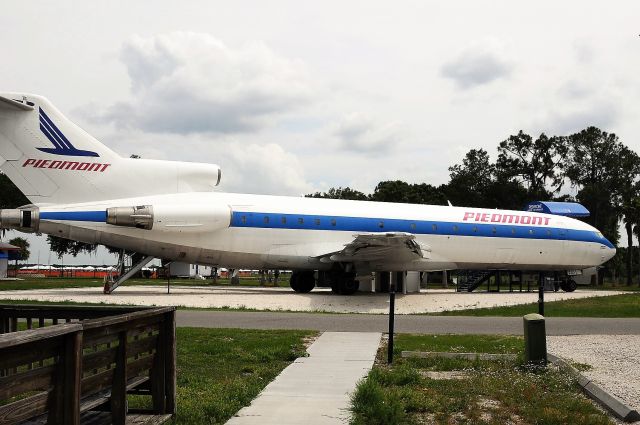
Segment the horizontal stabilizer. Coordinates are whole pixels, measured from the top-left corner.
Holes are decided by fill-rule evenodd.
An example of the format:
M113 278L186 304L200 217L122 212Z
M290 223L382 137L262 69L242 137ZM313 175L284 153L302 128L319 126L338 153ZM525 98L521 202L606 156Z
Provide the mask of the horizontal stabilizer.
M0 109L20 111L30 111L34 109L33 106L26 104L22 101L12 99L0 96Z

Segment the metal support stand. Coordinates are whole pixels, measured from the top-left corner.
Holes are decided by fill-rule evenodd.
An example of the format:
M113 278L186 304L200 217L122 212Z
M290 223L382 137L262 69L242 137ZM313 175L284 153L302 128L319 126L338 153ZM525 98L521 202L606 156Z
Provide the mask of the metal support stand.
M539 289L538 308L539 312L538 313L542 316L544 316L544 273L540 271L539 276Z
M110 294L119 286L138 272L151 261L155 258L153 255L145 257L139 262L131 267L131 268L127 273L121 274L117 281L113 282L105 281L104 292L106 294Z
M394 338L395 300L396 291L394 279L392 279L389 288L389 298L390 302L389 307L389 321L388 344L388 364L392 364L393 360Z

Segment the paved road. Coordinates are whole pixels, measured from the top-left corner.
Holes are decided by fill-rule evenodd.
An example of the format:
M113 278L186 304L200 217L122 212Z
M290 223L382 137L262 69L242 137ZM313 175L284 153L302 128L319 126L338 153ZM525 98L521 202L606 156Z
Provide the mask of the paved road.
M239 312L179 310L177 314L177 325L183 327L266 329L305 329L323 331L364 332L386 332L388 328L388 317L384 315L350 314L281 313L273 312ZM523 331L522 317L474 317L450 316L396 315L396 333L418 333L489 334L506 334L521 335ZM613 335L640 334L640 319L596 318L547 318L546 326L548 335L571 335L608 334Z

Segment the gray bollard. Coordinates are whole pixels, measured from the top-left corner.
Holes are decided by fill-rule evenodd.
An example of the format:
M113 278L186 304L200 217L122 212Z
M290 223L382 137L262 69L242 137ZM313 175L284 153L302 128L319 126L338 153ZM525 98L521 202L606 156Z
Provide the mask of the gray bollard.
M528 314L523 317L525 346L525 361L528 363L533 363L546 364L547 360L546 339L545 322L545 318L539 314L531 313L533 314Z

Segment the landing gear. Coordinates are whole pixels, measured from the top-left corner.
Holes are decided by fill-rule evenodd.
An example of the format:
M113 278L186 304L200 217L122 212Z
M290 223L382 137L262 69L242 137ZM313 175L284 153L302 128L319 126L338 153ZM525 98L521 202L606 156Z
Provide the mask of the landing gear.
M335 270L331 271L319 271L316 278L316 271L294 271L291 276L290 281L290 286L295 292L302 293L307 293L314 289L315 286L325 287L330 286L333 293L341 295L353 295L359 288L359 283L355 278L355 272L346 272L342 270Z
M359 288L359 282L355 278L355 273L343 272L333 274L331 284L332 292L336 294L343 295L353 295Z
M567 292L571 292L575 291L577 287L577 283L573 279L569 278L565 280L564 280L560 283L560 287L563 291Z
M315 286L315 277L313 271L294 271L291 276L290 281L290 285L292 289L296 292L301 293L307 293L311 291Z

